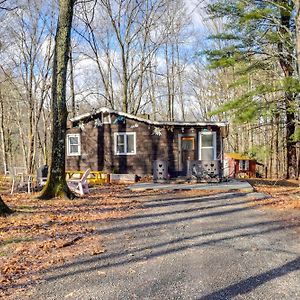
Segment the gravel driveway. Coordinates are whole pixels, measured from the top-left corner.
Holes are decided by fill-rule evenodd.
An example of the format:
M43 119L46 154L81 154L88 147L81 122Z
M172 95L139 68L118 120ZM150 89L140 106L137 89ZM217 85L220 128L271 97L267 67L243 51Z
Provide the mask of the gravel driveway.
M144 208L136 214L121 220L98 225L97 232L103 236L103 242L107 251L99 255L86 257L45 274L46 281L36 286L30 299L149 299L300 299L300 247L295 225L279 221L276 214L270 211L264 211L248 206L252 194L234 193L177 199L172 196L166 199L150 198L141 199Z

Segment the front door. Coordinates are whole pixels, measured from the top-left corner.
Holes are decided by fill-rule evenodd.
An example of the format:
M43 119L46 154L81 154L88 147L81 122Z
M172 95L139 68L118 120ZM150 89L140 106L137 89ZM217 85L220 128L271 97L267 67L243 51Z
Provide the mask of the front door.
M182 136L181 139L181 163L183 175L186 175L187 169L187 161L190 160L196 160L195 138L194 136L193 136Z

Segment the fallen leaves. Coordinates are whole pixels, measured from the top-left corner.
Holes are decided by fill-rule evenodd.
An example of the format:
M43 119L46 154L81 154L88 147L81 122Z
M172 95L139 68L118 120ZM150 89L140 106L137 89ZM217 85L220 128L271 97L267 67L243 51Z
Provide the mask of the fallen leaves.
M6 195L4 200L10 207L16 211L13 215L0 219L0 295L7 299L24 298L16 292L21 291L31 283L41 279L40 275L42 271L56 265L60 265L81 255L100 255L106 251L103 245L101 236L95 232L100 223L125 217L132 214L137 209L144 209L140 204L140 199L146 197L150 200L159 198L160 200L181 197L191 197L218 193L221 191L169 191L165 190L159 191L132 192L125 189L125 185L117 185L113 186L103 186L93 190L87 197L74 200L65 200L57 199L45 201L34 199L25 194Z
M91 253L91 255L98 255L103 253L107 251L104 249L93 249Z
M300 189L299 182L295 180L272 180L256 179L254 180L248 180L254 187L256 191L266 194L270 195L271 197L267 199L259 200L255 201L255 204L262 206L266 208L272 208L280 210L300 210Z
M133 209L138 207L139 201L131 197L126 198L130 192L119 186L100 187L87 197L74 200L63 200L57 199L45 201L29 198L27 194L6 195L5 202L17 212L12 215L0 219L0 295L8 299L14 299L17 290L39 279L41 271L55 265L61 264L83 254L88 255L98 255L106 251L102 245L101 236L94 233L97 223L113 219L121 218L131 214Z
M294 226L300 238L300 232L299 228L300 224L300 192L299 181L293 180L274 180L257 179L253 180L248 180L254 187L257 192L259 192L270 195L271 197L264 199L255 200L250 203L250 205L258 206L263 209L268 209L280 213L280 219L287 224Z
M83 238L83 236L78 236L68 241L64 242L60 245L57 247L62 248L67 247L72 245L79 240Z

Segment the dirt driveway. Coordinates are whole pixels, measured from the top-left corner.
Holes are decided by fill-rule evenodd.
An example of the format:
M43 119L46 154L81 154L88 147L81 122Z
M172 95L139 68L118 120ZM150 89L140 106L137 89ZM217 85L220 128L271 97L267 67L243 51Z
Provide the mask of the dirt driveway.
M263 211L250 205L251 196L241 193L224 193L216 195L178 198L171 196L162 198L151 196L142 198L143 209L132 216L117 221L98 224L96 232L104 236L105 252L96 256L83 257L75 262L64 265L45 274L45 281L36 286L31 294L30 299L161 299L300 299L300 255L299 228L292 222L288 223L278 219L278 215L270 211Z

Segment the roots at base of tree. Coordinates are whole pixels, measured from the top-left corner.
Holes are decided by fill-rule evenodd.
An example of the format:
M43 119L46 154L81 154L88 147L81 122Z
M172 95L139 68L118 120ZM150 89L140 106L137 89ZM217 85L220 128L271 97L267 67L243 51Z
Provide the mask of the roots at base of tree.
M8 207L2 199L0 195L0 216L5 216L10 214L14 212L13 210Z
M57 183L52 185L48 183L45 186L37 198L41 200L49 200L54 198L58 198L74 200L72 199L76 198L76 196L69 188L66 183L67 182L60 182L62 183Z

